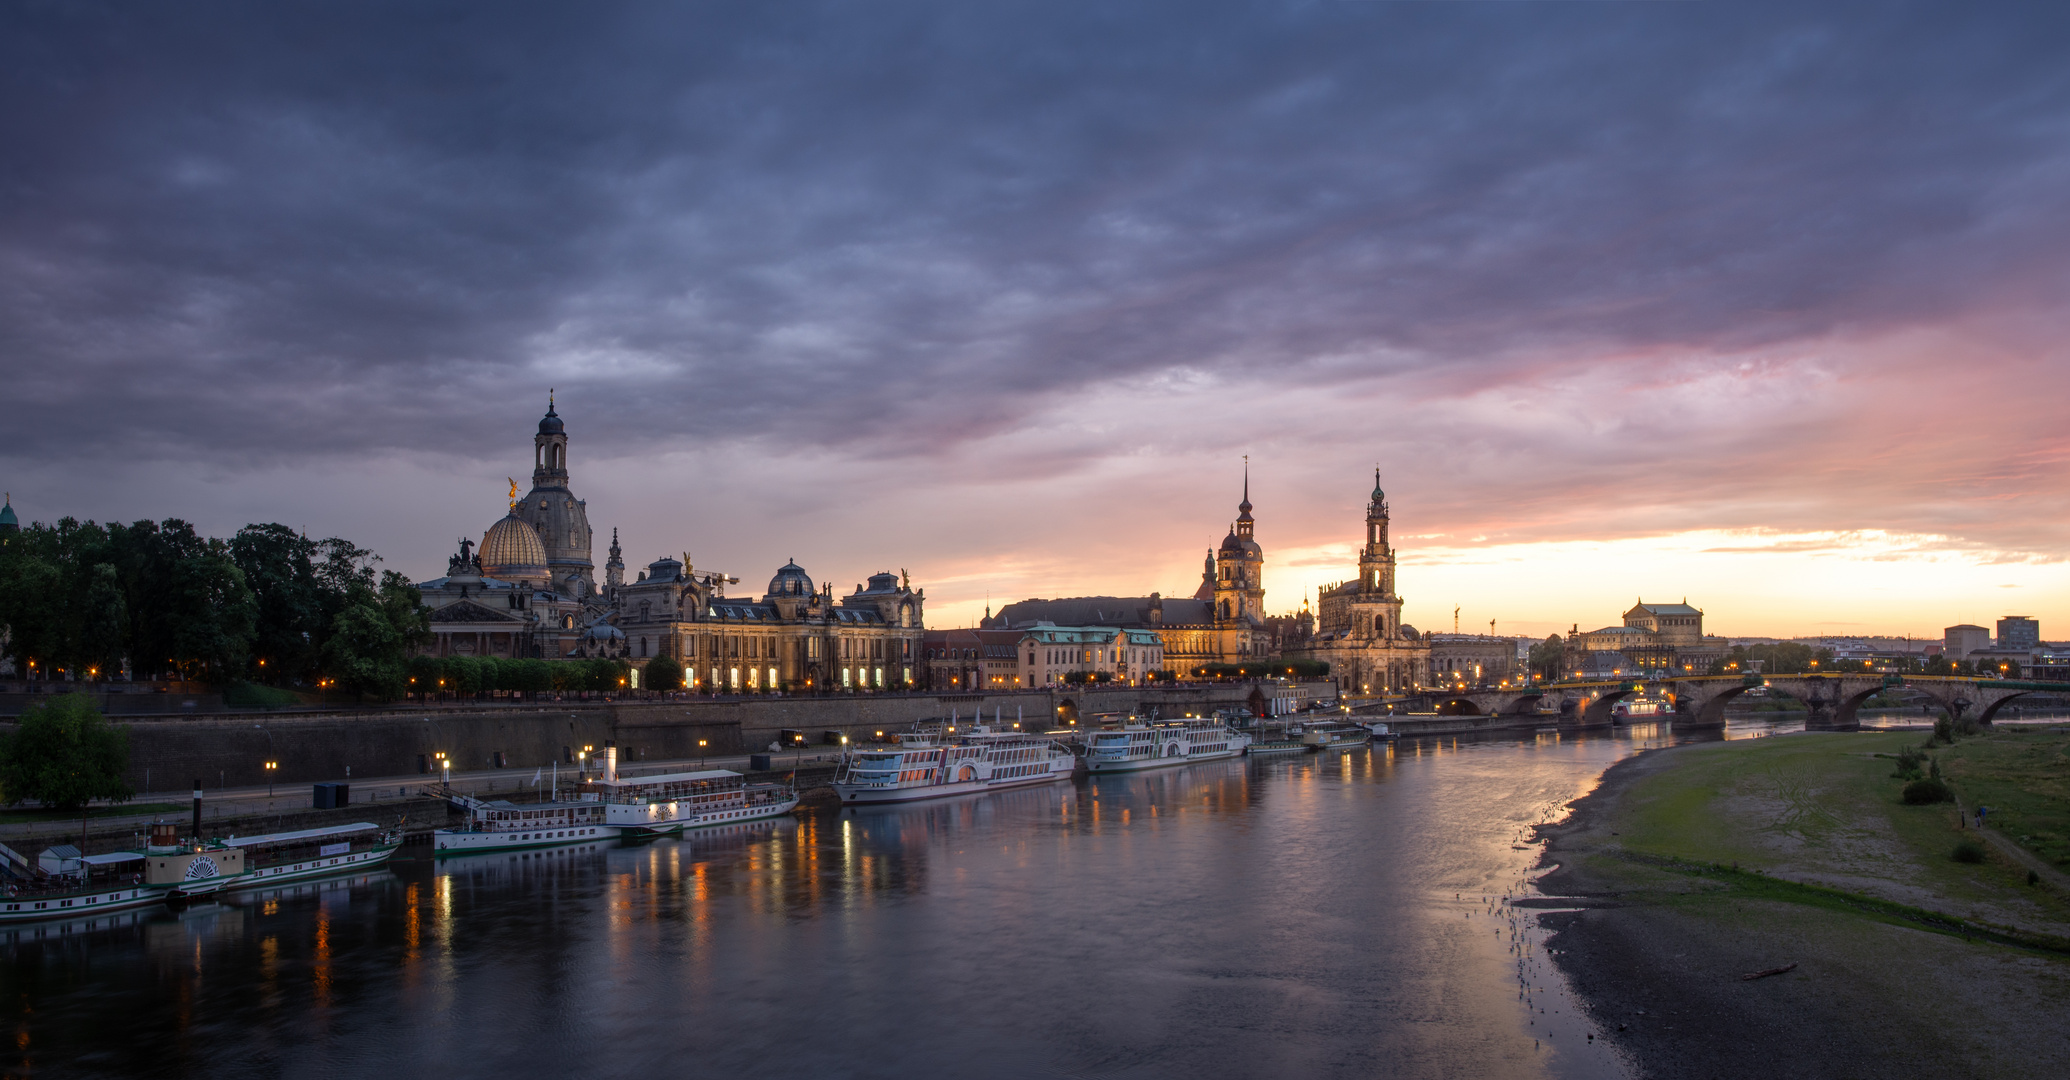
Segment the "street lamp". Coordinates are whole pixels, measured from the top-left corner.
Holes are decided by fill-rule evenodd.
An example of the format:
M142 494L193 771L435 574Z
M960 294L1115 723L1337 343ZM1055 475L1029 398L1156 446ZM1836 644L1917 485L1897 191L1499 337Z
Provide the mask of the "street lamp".
M708 739L700 739L698 743L700 751L701 768L708 759L707 749L708 745Z
M278 762L269 760L265 762L263 767L268 779L268 790L269 798L273 796L274 792L274 780L276 771L278 767Z

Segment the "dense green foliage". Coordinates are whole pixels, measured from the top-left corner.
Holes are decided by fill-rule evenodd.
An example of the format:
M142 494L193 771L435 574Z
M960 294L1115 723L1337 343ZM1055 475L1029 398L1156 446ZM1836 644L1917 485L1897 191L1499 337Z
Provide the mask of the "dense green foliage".
M672 657L662 656L649 661L643 673L642 688L660 691L670 691L682 689L684 682L684 673L682 665Z
M1957 842L1954 846L1950 857L1957 862L1975 864L1985 862L1985 850L1981 845L1971 840L1965 839Z
M1952 801L1954 795L1940 780L1928 778L1915 780L1906 784L1902 791L1902 798L1905 803L1912 805L1927 805Z
M1823 669L1832 671L1833 653L1829 648L1815 649L1794 641L1748 646L1734 645L1725 656L1714 662L1710 670L1711 674L1753 673L1757 663L1762 674L1803 674Z
M1559 681L1564 667L1565 644L1559 635L1553 633L1545 641L1531 645L1527 658L1527 666L1530 673L1540 676L1549 681Z
M406 666L407 691L414 693L470 697L497 692L538 693L615 691L629 687L631 666L623 662L605 659L573 660L513 659L487 657L419 657L410 658Z
M128 763L127 730L108 723L94 704L82 695L66 694L25 709L12 733L0 738L0 800L13 807L31 799L49 808L74 810L96 799L125 801L135 794L124 778Z
M428 622L411 582L392 572L376 575L374 555L338 538L313 542L280 524L249 525L228 541L200 536L184 520L101 525L65 518L55 525L33 524L0 545L0 622L8 631L7 649L21 671L84 680L109 678L128 664L133 678L182 677L226 683L243 678L279 685L332 685L359 693L388 697L404 689L404 659L426 633Z

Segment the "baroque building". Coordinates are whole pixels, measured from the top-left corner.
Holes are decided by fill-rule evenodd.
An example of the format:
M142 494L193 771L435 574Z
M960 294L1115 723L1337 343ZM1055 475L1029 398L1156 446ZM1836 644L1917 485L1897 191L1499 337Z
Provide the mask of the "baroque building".
M1727 649L1714 639L1706 641L1702 626L1704 611L1688 604L1685 599L1680 603L1647 603L1641 597L1623 616L1623 624L1582 632L1575 623L1566 639L1563 664L1569 677L1612 677L1643 672L1684 671L1705 672Z
M1287 657L1321 661L1330 665L1330 676L1344 694L1398 693L1428 684L1430 648L1414 628L1400 621L1404 599L1395 591L1397 558L1389 538L1390 512L1377 470L1367 508L1364 545L1360 548L1358 577L1324 587L1319 593L1314 634Z
M418 584L430 617L432 640L422 651L439 656L624 659L642 670L651 659L667 656L681 661L688 686L704 692L886 690L910 687L918 681L925 597L903 573L878 572L837 600L831 583L819 587L794 560L777 569L760 598L726 596L740 578L694 568L689 555L655 558L629 582L617 530L613 531L602 588L596 586L586 502L572 494L566 428L551 402L535 433L533 489L520 500L512 483L510 511L486 531L478 548L463 538L443 577Z
M1246 466L1238 515L1218 548L1207 551L1200 583L1190 599L1168 598L1157 592L1144 597L1106 596L1024 600L1005 605L996 616L988 612L980 627L989 630L1017 630L1040 627L1148 630L1158 638L1156 653L1164 668L1180 678L1192 678L1205 664L1245 664L1273 656L1274 633L1263 611L1264 554L1255 537ZM1140 657L1146 649L1138 644L1124 647Z

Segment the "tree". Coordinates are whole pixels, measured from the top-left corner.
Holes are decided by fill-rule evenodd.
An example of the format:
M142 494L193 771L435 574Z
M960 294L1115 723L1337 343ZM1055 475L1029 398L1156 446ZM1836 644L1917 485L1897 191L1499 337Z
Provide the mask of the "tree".
M124 778L128 767L128 730L109 724L88 697L69 693L27 709L22 715L14 732L0 739L0 799L13 806L32 800L51 808L77 810L98 798L124 802L135 794Z
M1565 644L1559 634L1551 634L1543 642L1532 644L1527 655L1527 666L1532 673L1537 674L1549 681L1558 681L1564 668Z
M321 652L322 670L346 690L366 697L393 698L409 690L410 652L428 633L428 620L414 585L393 571L383 574L378 592L363 580L349 580L351 595L346 606L331 619ZM497 673L493 669L472 671L472 689L483 689L484 675L492 680Z
M642 682L644 688L665 691L682 689L684 675L682 665L672 657L662 656L649 661L644 671Z

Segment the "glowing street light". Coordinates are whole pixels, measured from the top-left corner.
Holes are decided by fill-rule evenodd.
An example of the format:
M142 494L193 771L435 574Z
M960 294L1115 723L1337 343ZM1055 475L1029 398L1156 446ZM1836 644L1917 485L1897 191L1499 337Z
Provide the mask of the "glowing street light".
M273 796L274 792L274 779L278 765L277 761L269 761L264 762L263 768L268 778L268 790L269 798Z

